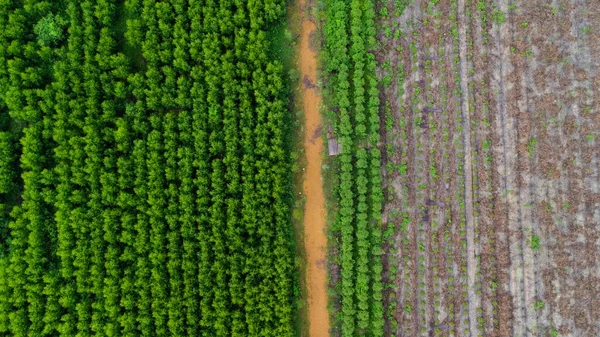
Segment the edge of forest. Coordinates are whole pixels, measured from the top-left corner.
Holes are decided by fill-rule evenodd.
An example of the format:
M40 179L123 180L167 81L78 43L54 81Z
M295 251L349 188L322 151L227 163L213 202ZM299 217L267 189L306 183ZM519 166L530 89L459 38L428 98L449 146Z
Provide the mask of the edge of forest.
M301 14L297 5L297 0L287 0L287 14L276 27L270 31L273 50L271 52L281 60L284 68L284 72L288 78L286 82L289 96L288 109L290 122L286 124L289 128L287 133L290 158L290 167L292 171L292 189L293 197L290 203L291 209L291 222L294 233L295 269L296 275L294 279L295 285L294 290L296 315L295 322L296 336L308 336L309 325L307 307L307 289L305 277L306 269L306 253L304 245L305 230L304 225L304 210L306 199L302 193L306 160L304 145L305 129L305 118L303 110L302 87L298 51L300 47Z

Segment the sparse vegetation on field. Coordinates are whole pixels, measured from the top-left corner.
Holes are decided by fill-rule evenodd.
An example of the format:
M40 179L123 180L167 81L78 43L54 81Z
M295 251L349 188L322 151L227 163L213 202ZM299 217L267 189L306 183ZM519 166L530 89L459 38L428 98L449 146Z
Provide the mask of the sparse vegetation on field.
M384 213L400 230L395 239L385 246L389 255L398 246L399 259L384 258L385 263L397 263L398 267L387 266L388 274L401 269L400 277L388 276L388 282L396 287L389 294L388 303L403 303L405 310L389 324L390 335L427 335L427 324L448 324L448 331L441 330L441 335L460 336L465 334L486 335L509 330L518 335L554 324L548 313L558 308L536 284L543 282L540 262L549 255L555 260L558 248L556 227L564 234L577 213L591 220L592 214L580 207L587 196L574 197L568 189L553 187L553 197L538 190L553 179L569 186L580 186L580 178L595 172L594 165L584 164L577 153L590 155L595 141L592 130L580 123L583 118L590 124L588 103L574 114L569 110L585 99L565 84L574 81L566 70L560 74L562 88L544 79L545 66L539 62L551 50L539 43L553 37L574 48L574 40L567 41L568 34L583 31L587 23L561 25L544 19L535 4L521 1L502 3L495 1L441 1L437 4L408 2L405 13L391 11L391 4L382 3L387 15L380 18L379 50L375 53L380 61L385 101L385 144L384 173L388 187ZM524 283L517 283L515 294L505 295L510 280L509 267L517 270ZM416 215L404 225L389 212L400 209ZM567 67L574 65L571 53L558 53L556 64ZM551 15L567 15L572 9L549 6L546 12ZM589 75L580 70L576 83L589 83ZM558 90L560 97L569 102L553 103L551 90ZM471 187L472 202L464 191ZM447 15L438 15L439 6L445 10ZM568 147L574 154L560 153ZM582 186L591 194L593 186ZM538 85L548 91L542 95ZM560 159L560 165L549 164ZM595 33L586 28L586 35Z

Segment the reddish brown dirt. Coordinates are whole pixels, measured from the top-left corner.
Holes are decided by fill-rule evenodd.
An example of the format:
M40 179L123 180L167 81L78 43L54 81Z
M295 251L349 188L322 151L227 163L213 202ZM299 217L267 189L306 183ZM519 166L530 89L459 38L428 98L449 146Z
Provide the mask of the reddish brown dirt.
M327 308L326 272L326 252L327 238L325 233L326 227L326 210L321 175L323 144L320 134L321 126L321 120L319 110L320 99L318 95L318 88L313 84L317 82L317 64L316 51L310 46L310 38L315 29L315 25L307 16L305 1L301 0L298 5L302 15L302 26L299 62L303 81L312 84L302 86L302 94L306 127L305 132L306 170L303 188L306 199L304 217L306 261L307 260L306 276L308 311L309 337L324 337L329 335L329 316Z

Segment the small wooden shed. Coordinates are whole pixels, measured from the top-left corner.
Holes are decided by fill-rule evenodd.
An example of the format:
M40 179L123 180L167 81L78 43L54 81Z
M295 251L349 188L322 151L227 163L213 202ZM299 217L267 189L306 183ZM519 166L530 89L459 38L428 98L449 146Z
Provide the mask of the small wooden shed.
M328 132L328 150L329 156L335 156L340 154L342 149L341 146L340 142L336 139L335 138L332 132Z

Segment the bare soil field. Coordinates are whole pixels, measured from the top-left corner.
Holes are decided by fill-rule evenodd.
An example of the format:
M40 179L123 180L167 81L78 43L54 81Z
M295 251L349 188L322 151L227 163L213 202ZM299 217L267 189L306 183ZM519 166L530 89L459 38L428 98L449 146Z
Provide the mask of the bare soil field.
M381 80L383 153L385 248L384 262L386 335L394 336L600 336L600 198L598 169L600 130L600 0L559 0L539 1L477 0L401 1L386 0L379 3L378 75Z

